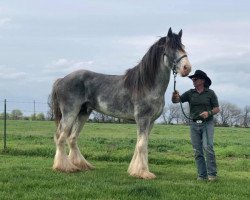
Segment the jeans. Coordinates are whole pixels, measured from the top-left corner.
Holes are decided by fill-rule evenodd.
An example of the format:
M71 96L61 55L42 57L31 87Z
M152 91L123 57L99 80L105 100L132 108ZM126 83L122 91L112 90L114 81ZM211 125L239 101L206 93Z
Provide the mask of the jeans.
M190 122L190 130L191 142L193 147L195 159L196 164L198 172L198 177L206 179L208 175L209 176L216 176L217 174L217 170L216 163L215 154L213 146L214 134L214 124L213 120L208 120L210 121L204 122L199 124L195 122ZM205 152L205 156L204 158L204 153L202 152Z

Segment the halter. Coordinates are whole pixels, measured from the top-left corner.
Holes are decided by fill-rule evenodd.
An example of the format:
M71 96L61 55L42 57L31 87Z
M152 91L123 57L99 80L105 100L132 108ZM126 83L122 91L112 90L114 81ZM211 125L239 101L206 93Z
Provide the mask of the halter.
M174 92L176 89L176 83L177 69L177 65L184 57L188 57L187 56L185 53L184 55L178 58L179 59L174 59L173 64L173 68L172 69L174 77Z
M176 83L177 69L177 64L184 58L188 56L185 54L184 55L178 58L173 60L172 67L173 65L172 69L174 77L174 92L176 89ZM163 55L167 56L169 59L169 55L167 54L167 50L165 46Z

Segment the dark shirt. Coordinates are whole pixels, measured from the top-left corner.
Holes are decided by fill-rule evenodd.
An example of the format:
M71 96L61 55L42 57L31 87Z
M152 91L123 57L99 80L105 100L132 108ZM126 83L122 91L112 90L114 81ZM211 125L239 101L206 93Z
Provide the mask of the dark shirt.
M203 92L199 93L194 89L191 89L187 91L180 96L181 102L189 102L190 110L190 117L193 119L203 119L199 116L202 112L206 111L210 111L215 107L219 107L218 99L214 91L210 89L206 88L205 88ZM214 117L213 116L209 116L206 120L210 120Z

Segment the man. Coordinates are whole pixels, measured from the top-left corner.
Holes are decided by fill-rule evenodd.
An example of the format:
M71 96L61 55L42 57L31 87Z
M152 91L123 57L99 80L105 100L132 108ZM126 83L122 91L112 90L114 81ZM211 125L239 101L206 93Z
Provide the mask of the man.
M173 91L172 101L173 103L184 102L188 102L190 107L190 116L192 120L190 120L190 130L191 142L194 150L195 160L198 172L198 176L197 180L207 180L213 181L217 179L217 170L216 163L215 154L213 146L214 134L214 128L213 115L217 114L220 111L217 97L214 91L208 88L213 83L204 71L196 70L194 74L188 77L193 81L194 89L190 89L180 96L178 91Z

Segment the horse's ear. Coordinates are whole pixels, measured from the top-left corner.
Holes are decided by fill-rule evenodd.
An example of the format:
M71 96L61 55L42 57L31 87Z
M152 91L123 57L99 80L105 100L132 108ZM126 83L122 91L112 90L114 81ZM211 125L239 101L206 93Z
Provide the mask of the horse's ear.
M170 37L168 38L172 37L173 33L172 32L171 26L168 31L167 37Z
M182 36L182 28L178 34L181 39Z

